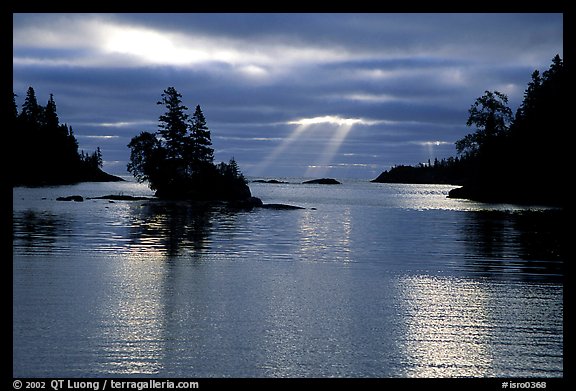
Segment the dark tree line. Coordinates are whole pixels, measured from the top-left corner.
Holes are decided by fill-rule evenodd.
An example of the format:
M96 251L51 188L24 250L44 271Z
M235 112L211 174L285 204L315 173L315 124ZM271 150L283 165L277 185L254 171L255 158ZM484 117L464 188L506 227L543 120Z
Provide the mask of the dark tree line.
M54 98L51 93L45 107L38 103L34 89L29 86L20 113L16 102L16 96L13 92L13 105L11 109L11 117L12 129L10 143L12 158L10 172L13 185L24 185L65 184L83 181L93 181L112 180L116 178L105 173L101 170L103 161L100 148L90 154L84 152L78 153L78 144L71 126L60 123Z
M397 166L381 174L375 181L382 182L439 183L464 184L463 188L451 192L451 196L475 199L484 201L523 202L533 202L549 204L566 204L569 182L567 157L569 144L567 124L568 108L568 75L562 59L556 54L549 69L541 73L535 69L525 91L522 103L514 115L508 104L507 95L497 91L487 91L470 106L467 126L476 129L455 143L458 157L435 161L434 165L406 166Z
M182 95L173 87L168 87L162 94L157 104L166 106L166 112L159 117L159 123L157 131L153 133L145 131L134 137L128 145L131 150L130 161L127 168L139 182L147 181L151 189L156 191L156 195L162 198L208 200L241 200L250 198L251 194L245 178L233 157L228 163L214 164L214 151L212 147L211 134L200 106L197 105L191 117L187 112L188 108L182 103Z
M511 110L504 105L507 101L504 94L488 96L488 90L470 110L469 126L476 125L476 131L457 142L457 152L473 160L473 167L463 188L452 193L452 196L460 196L486 201L533 202L551 204L566 204L570 178L568 174L568 121L568 79L566 69L560 55L555 55L549 68L541 74L538 70L534 71L525 91L522 103L513 117ZM462 141L471 136L479 141L473 147ZM481 107L483 115L475 116L474 107ZM484 101L480 100L487 97L491 98Z
M467 176L472 164L472 158L458 157L451 157L438 160L437 157L432 163L430 160L426 163L420 163L416 166L406 165L399 165L395 166L389 171L385 171L371 182L392 183L437 184L447 184L460 185L464 184Z

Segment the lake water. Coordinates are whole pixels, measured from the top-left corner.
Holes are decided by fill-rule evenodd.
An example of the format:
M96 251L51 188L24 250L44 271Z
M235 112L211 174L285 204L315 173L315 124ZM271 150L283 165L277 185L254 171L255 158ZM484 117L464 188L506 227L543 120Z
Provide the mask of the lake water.
M440 377L563 377L563 257L559 244L558 211L508 205L490 205L446 198L450 185L394 185L345 180L342 185L303 185L295 179L286 184L250 183L252 193L267 203L282 203L306 207L301 210L276 210L230 211L223 207L200 210L182 202L86 200L82 202L59 202L55 198L78 194L88 198L107 194L152 195L146 186L134 183L93 183L47 188L15 188L13 192L13 376L18 377L231 377L236 378L327 377L421 378Z

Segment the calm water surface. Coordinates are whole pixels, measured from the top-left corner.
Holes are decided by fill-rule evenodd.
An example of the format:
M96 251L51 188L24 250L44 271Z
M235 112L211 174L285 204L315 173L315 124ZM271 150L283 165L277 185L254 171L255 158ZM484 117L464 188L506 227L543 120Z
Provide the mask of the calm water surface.
M13 194L13 376L18 377L116 377L120 376L205 377L563 377L563 255L559 249L558 211L505 205L487 205L445 198L451 186L429 185L389 185L347 180L341 186L251 183L252 193L267 203L284 203L306 207L302 210L230 211L223 207L200 210L185 203L91 200L80 202L58 202L57 197L78 194L88 198L107 194L152 195L145 186L133 183L86 184L46 188L15 188Z

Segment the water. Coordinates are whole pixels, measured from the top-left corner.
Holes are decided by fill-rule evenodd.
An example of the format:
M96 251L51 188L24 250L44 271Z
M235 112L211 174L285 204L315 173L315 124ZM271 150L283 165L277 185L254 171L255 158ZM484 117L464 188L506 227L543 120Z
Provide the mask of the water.
M284 203L307 208L303 210L230 211L223 207L199 210L185 203L91 200L80 202L58 202L57 197L77 194L90 197L108 194L151 195L145 186L133 183L86 184L46 188L15 188L13 194L13 373L14 377L272 377L374 377L378 378L481 377L563 377L563 257L558 242L559 229L557 211L508 205L488 205L446 198L450 185L388 185L346 180L342 186L251 183L252 192L266 203Z

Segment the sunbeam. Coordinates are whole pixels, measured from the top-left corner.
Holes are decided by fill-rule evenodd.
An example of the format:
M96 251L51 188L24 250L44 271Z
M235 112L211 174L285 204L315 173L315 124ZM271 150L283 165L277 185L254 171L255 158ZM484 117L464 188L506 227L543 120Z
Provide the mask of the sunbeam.
M287 138L283 140L281 144L276 147L264 160L253 169L253 174L257 176L261 174L265 169L275 162L278 157L292 144L296 141L309 125L305 124L300 124L302 125L297 126L293 131Z
M325 130L331 131L335 126L335 130L330 137L326 145L314 163L310 162L304 176L316 175L327 172L326 167L331 163L334 157L347 137L352 128L356 124L363 124L370 125L376 122L357 118L343 118L338 116L328 115L318 117L306 118L302 118L298 120L287 122L290 125L297 125L290 135L263 160L254 170L254 175L260 175L265 169L271 165L292 146L296 148L295 143L301 140L304 135L310 130L320 131Z
M304 176L319 175L324 175L328 169L327 165L332 162L333 158L340 148L340 147L347 137L353 126L354 122L350 121L341 122L333 136L327 144L315 165L308 168Z

